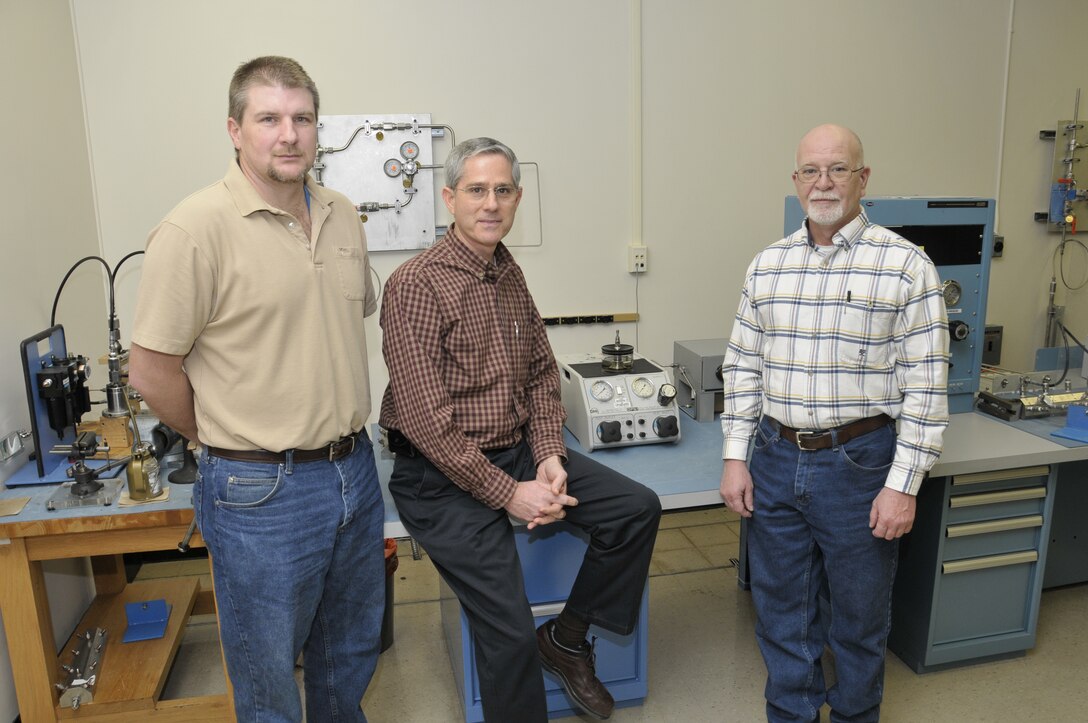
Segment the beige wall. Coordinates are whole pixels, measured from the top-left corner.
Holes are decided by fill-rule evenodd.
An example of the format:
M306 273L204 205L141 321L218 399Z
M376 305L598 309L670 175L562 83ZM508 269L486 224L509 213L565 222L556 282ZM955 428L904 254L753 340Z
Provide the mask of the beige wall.
M544 244L517 252L545 314L633 310L633 283L624 271L623 249L631 234L629 73L633 64L627 0L522 4L488 0L470 5L429 0L393 8L388 3L324 0L308 4L309 27L298 18L298 3L273 0L261 4L259 13L220 2L150 3L133 0L74 2L104 245L111 256L142 247L148 230L182 197L222 176L232 152L225 128L227 82L237 63L259 54L280 53L298 57L320 86L324 114L430 112L434 122L452 125L460 139L487 134L508 142L523 159L541 162ZM556 338L557 348L600 347L604 330L575 330ZM118 287L123 334L129 333L138 275L133 274ZM372 381L379 395L386 382L376 321L370 320ZM409 256L402 251L374 255L373 264L383 279ZM435 153L444 159L449 144L437 143ZM484 42L479 35L484 27L495 27Z
M0 187L6 218L0 292L9 310L2 323L0 434L26 422L17 341L45 327L56 284L73 260L98 251L111 262L144 245L147 232L180 198L220 177L232 153L225 131L226 84L235 65L260 53L297 56L320 84L324 111L331 114L427 112L465 138L486 133L509 142L524 159L541 162L544 244L516 252L544 315L640 310L639 351L668 364L675 340L727 335L745 267L756 251L780 235L795 142L808 127L830 119L854 126L865 140L873 195L996 195L1006 256L994 261L988 319L1005 325L1005 365L1028 368L1043 338L1042 323L1056 240L1030 218L1045 207L1052 149L1037 133L1071 114L1075 88L1086 88L1081 117L1088 117L1088 75L1075 52L1088 31L1088 4L1080 0L949 0L738 3L715 0L554 0L548 3L340 0L297 2L50 0L31 4L2 0L3 57L7 95L27 110L2 114L13 162ZM88 265L69 283L60 310L76 349L96 357L105 351L101 273ZM552 343L560 353L593 350L612 339L611 327L553 328ZM117 288L123 343L128 343L140 263L128 263ZM1088 337L1086 292L1061 292L1069 327ZM640 237L649 246L650 271L637 281L625 272L626 245ZM376 393L386 380L374 319L371 367ZM409 255L377 253L373 262L383 279ZM1084 254L1073 249L1066 275L1082 279L1088 267ZM622 325L624 339L635 341L635 328Z
M1019 259L1039 262L1055 241L1011 207L1045 198L1049 149L1033 132L1068 114L1077 80L1072 64L1058 70L1043 60L1055 25L1072 38L1086 25L1084 7L1050 0L1031 4L982 0L876 3L853 0L829 8L795 0L766 3L611 1L514 4L491 0L467 6L428 0L389 14L380 3L326 0L312 4L313 32L297 33L290 2L263 3L261 14L207 0L181 5L120 0L74 0L104 248L111 257L142 246L147 230L183 196L220 176L231 151L224 130L225 84L236 62L272 51L298 56L318 81L326 113L429 112L464 138L485 133L504 139L526 159L542 162L544 246L517 252L545 315L639 310L644 320L637 330L638 350L667 364L674 339L727 335L744 267L756 251L781 233L782 197L793 191L788 178L796 139L810 126L828 119L850 124L862 135L873 172L871 195L968 195L999 198L999 218L1008 220L1006 257L993 263L994 284L1015 284L1033 303L1017 304L1006 294L992 294L990 318L1006 326L1005 364L1031 366L1049 273L1024 280ZM595 349L612 338L611 327L553 328L552 343L560 353ZM650 247L650 272L636 281L625 272L625 246L639 237ZM138 278L138 263L118 286L123 331L128 331ZM1005 105L1011 13L1023 30L1014 37L1008 109ZM408 255L395 252L374 255L383 278ZM370 348L375 387L386 381L377 343ZM635 341L635 327L622 325L623 337ZM497 29L479 41L483 25Z
M62 0L45 0L33 3L0 0L0 66L5 69L0 79L5 101L0 121L6 167L0 178L0 209L4 210L0 231L0 310L0 436L30 425L18 343L48 327L53 297L67 269L81 257L99 254L83 109L69 3ZM99 265L84 264L67 283L58 308L57 321L65 326L68 349L94 357L105 352L107 331L103 273ZM93 595L84 559L45 564L45 574L58 646L71 632ZM0 721L11 721L18 713L4 634L0 629ZM101 373L91 381L103 384ZM0 469L0 480L10 471Z
M644 90L646 237L657 264L644 285L645 333L663 356L671 339L728 336L747 264L758 249L783 235L783 197L795 192L790 178L797 141L808 128L828 120L854 127L864 140L867 163L873 167L868 194L875 196L918 195L991 196L995 195L1009 4L980 0L949 3L944 0L920 0L909 3L840 2L833 5L801 2L645 4ZM672 135L701 140L693 153L661 141ZM771 22L768 4L779 8Z
M1006 239L1005 256L994 264L987 321L1005 325L1003 365L1013 368L1032 368L1035 350L1044 344L1048 287L1056 267L1053 260L1061 238L1033 220L1033 213L1047 210L1054 143L1040 140L1039 130L1055 128L1057 121L1072 119L1076 89L1081 88L1080 123L1088 119L1088 65L1078 60L1067 62L1066 57L1082 48L1088 29L1088 4L1080 0L1043 0L1039 2L1016 2L1004 143L1004 155L1000 178L1000 228ZM1066 306L1066 326L1084 343L1088 343L1088 289L1066 290L1059 275L1057 302ZM1084 281L1088 272L1088 254L1081 245L1069 244L1066 249L1065 276L1072 286ZM1088 150L1081 150L1078 177L1088 179ZM1088 218L1081 216L1080 227L1088 230ZM1088 142L1088 131L1078 135L1082 143ZM1088 242L1088 235L1079 232L1077 239Z

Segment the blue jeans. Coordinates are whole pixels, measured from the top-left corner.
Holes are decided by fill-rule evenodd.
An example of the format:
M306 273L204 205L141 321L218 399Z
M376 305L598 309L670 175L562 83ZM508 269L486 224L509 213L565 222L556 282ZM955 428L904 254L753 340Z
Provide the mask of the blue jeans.
M194 504L202 535L210 552L221 636L238 721L297 722L303 717L294 674L295 660L303 652L307 720L317 722L366 720L359 705L377 664L385 593L383 532L384 510L371 445L362 433L353 453L338 460L278 464L233 461L203 454L199 462L200 475L194 488Z
M748 546L753 599L757 615L757 638L768 672L766 691L768 721L819 721L819 709L826 699L832 709L831 721L877 721L883 692L884 658L891 617L891 596L898 556L898 542L875 538L869 527L870 506L886 480L896 445L895 427L889 425L829 449L806 452L779 436L775 422L764 419L759 422L750 466L754 487L754 512L749 524ZM820 660L826 644L835 658L836 684L827 691ZM830 620L820 605L821 594L830 599Z

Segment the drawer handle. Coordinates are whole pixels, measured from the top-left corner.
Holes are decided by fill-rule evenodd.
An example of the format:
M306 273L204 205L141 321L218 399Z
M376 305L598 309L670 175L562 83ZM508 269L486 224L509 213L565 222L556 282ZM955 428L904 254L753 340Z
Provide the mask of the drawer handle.
M1041 527L1043 523L1043 515L1031 515L997 520L949 525L946 531L946 537L952 538L1037 527Z
M975 484L1021 478L1044 476L1049 476L1049 467L1045 465L966 474L952 476L952 486Z
M953 509L958 508L1007 502L1045 498L1046 486L1037 486L996 492L957 496L950 498L949 505Z
M1034 550L947 562L942 564L942 573L947 574L952 574L1034 562L1038 561L1038 552Z

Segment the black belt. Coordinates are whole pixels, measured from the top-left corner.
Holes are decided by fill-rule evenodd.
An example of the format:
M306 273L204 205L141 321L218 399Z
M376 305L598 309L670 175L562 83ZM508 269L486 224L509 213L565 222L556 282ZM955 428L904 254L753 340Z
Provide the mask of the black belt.
M406 436L397 429L389 428L385 430L388 449L395 455L412 458L416 457L419 453Z
M321 448L313 449L298 449L290 450L293 462L327 461L332 462L347 456L353 452L360 433L356 432L346 436ZM229 450L208 446L207 450L210 455L234 461L242 461L268 463L285 463L287 459L287 452L274 452L263 450Z
M811 451L831 448L837 444L841 445L850 440L894 423L893 419L886 414L880 414L826 430L801 430L788 427L771 418L767 417L778 429L780 436L788 441L797 445L800 450Z
M386 436L386 446L394 455L412 458L419 456L423 456L417 447L415 447L405 435L397 429L393 428L385 428ZM509 451L518 445L513 445L509 447L480 449L481 452L486 455L493 454L499 454Z

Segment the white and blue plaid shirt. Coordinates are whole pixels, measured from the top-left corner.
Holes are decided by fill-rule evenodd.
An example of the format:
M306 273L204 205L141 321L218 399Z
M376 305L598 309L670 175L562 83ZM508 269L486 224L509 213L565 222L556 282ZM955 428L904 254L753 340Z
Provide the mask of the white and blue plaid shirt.
M938 459L947 423L948 325L938 274L932 262L916 245L869 221L863 212L833 236L833 246L816 248L809 238L807 225L759 253L750 265L723 364L724 408L721 419L724 436L723 459L745 459L750 439L761 412L787 426L803 430L824 430L883 413L899 420L897 450L885 486L916 495L925 474Z

